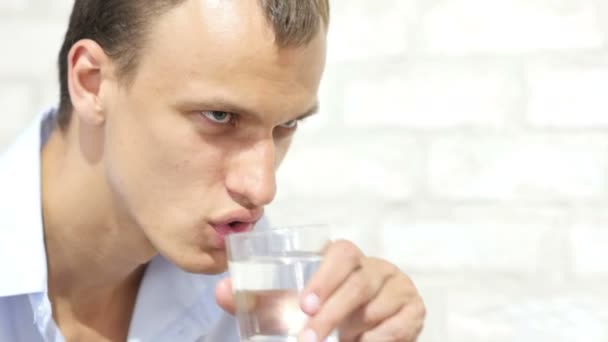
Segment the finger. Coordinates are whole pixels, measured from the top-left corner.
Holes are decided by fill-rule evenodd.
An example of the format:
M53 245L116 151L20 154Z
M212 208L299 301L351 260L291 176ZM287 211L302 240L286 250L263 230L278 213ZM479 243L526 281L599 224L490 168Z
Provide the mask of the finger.
M416 297L412 302L405 306L395 315L384 321L372 329L362 334L358 342L376 342L380 341L391 342L415 342L422 331L426 312L422 301L420 297Z
M328 246L325 252L323 260L319 268L311 278L305 288L302 294L302 310L309 315L315 315L319 310L321 306L333 292L340 287L353 271L361 267L361 260L364 255L352 242L341 240L333 243Z
M339 327L341 341L356 341L359 336L364 332L370 330L383 321L398 313L402 307L406 305L415 298L417 294L416 290L407 277L394 274L386 281L375 298L369 303L360 308L344 322Z
M309 330L314 332L318 338L317 340L322 341L347 317L358 309L359 307L368 302L377 294L382 285L382 281L374 281L369 279L369 275L361 268L351 274L341 287L332 294L323 305L318 313L311 318L303 334L310 334Z
M231 314L234 315L236 311L232 289L232 283L230 278L225 278L220 280L216 286L215 293L216 301L221 308Z

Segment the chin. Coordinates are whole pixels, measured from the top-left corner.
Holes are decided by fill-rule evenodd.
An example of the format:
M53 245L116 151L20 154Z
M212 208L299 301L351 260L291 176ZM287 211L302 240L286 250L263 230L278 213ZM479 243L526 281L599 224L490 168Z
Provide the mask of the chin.
M189 273L204 274L219 274L227 271L228 267L227 262L226 252L217 250L218 251L201 251L194 255L184 255L179 259L167 258L170 260L178 267Z

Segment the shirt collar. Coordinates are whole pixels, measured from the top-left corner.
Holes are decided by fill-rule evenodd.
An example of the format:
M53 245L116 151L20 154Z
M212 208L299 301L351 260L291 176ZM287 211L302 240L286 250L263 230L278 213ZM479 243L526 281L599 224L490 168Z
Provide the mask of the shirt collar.
M44 291L46 287L46 271L47 267L42 226L40 156L42 124L48 122L47 118L53 114L52 110L38 117L35 121L8 149L0 158L0 215L0 276L2 280L0 284L0 296L9 296Z
M204 275L188 273L180 269L158 254L149 264L144 275L138 294L129 333L128 341L140 341L193 340L208 332L221 316L223 312L215 302L215 286L226 274L212 275Z

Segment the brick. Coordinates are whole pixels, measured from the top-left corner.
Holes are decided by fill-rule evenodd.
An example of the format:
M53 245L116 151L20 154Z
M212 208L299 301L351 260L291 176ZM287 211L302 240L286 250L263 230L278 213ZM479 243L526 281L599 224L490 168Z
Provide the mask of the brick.
M65 29L63 26L51 21L32 21L13 19L0 21L0 41L7 42L11 42L9 47L4 49L0 66L0 75L5 75L43 77L49 78L55 75L56 69L56 63L57 55L61 46Z
M440 2L430 10L425 19L420 38L422 51L433 54L464 55L475 53L518 54L558 49L563 50L594 49L603 47L604 38L593 0L572 0L558 1L544 0L538 1L516 0L447 0Z
M349 60L370 59L380 57L391 57L404 55L408 48L408 27L416 11L414 0L382 0L373 2L363 1L358 1L354 7L352 2L332 1L332 15L328 38L328 60L331 64Z
M550 227L533 224L492 222L477 223L459 222L444 220L429 220L411 223L406 219L385 221L382 225L382 240L381 249L384 257L409 271L420 272L498 272L531 274L542 269L539 248L543 238L550 232Z
M446 291L444 280L438 280L432 277L429 282L426 277L407 272L415 284L424 303L426 309L425 326L417 342L444 342L449 341L445 333L445 314L446 294L450 291Z
M472 137L446 137L437 139L431 146L429 167L430 187L433 195L450 200L499 200L514 201L518 200L541 201L570 200L598 200L605 198L608 187L608 148L606 140L599 136L587 135L577 136L553 135L539 136Z
M572 227L570 238L572 253L572 267L574 274L580 277L596 277L600 276L604 277L608 277L608 247L608 224L604 223L597 223L577 224Z
M28 8L31 4L31 1L25 0L3 0L0 4L0 14L4 13L17 12L22 12Z
M595 128L608 126L608 116L605 109L608 105L608 100L604 90L608 88L608 66L599 67L569 66L560 66L547 63L541 65L533 65L528 74L529 103L528 112L528 120L532 125L544 127L579 128Z
M447 317L447 334L450 342L475 342L540 341L563 342L579 341L584 335L584 341L599 342L608 340L608 299L601 290L593 293L540 287L530 284L526 286L473 286L467 291L450 291L446 307Z
M278 184L282 192L290 197L318 198L321 194L335 196L378 198L385 200L401 200L411 198L420 183L420 173L422 165L422 149L416 140L398 137L368 137L357 135L349 135L343 132L337 137L315 138L296 140L283 165L279 171Z
M521 85L513 72L498 65L478 63L454 63L450 64L432 63L422 63L411 67L391 66L390 70L372 71L370 77L355 78L346 85L344 100L346 124L358 127L366 127L383 126L427 129L469 127L485 127L494 128L504 126L515 107L521 100Z
M56 17L59 18L64 18L66 21L65 27L67 28L67 20L71 12L73 6L74 0L56 0L49 4L54 12Z

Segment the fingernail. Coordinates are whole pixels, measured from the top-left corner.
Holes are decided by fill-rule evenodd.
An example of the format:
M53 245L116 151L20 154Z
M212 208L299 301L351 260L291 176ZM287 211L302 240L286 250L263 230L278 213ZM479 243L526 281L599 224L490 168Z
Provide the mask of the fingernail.
M320 300L318 296L313 293L309 293L311 294L306 295L303 301L303 309L309 314L315 314L320 308Z
M306 329L302 334L300 340L300 342L316 342L318 341L316 333L311 329Z

